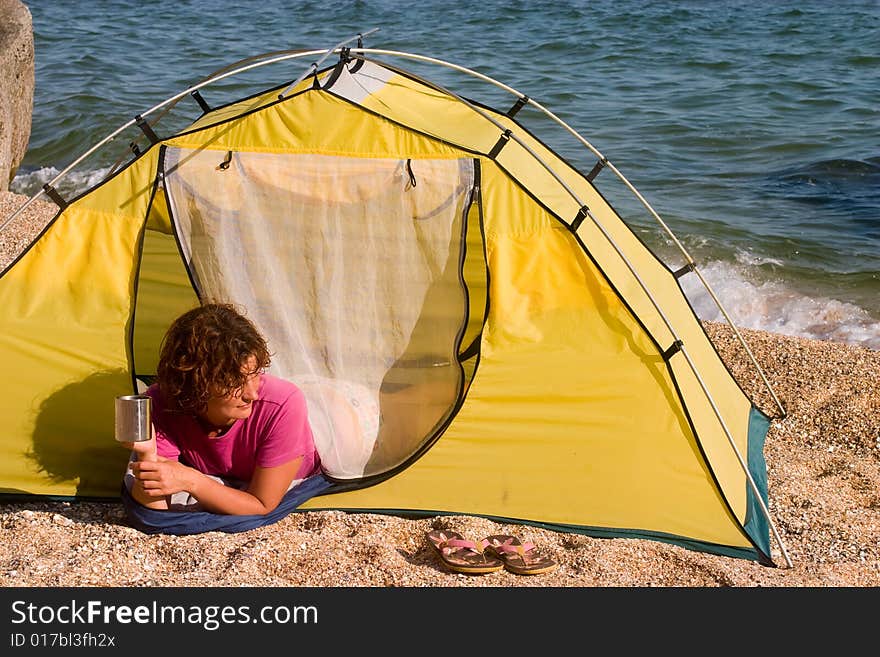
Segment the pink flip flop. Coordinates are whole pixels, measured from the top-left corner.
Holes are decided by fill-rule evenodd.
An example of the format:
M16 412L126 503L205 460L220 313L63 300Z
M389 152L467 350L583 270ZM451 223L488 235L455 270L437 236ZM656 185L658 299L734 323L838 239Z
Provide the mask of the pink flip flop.
M437 552L444 564L453 571L471 574L483 574L497 571L503 569L505 564L491 553L485 551L488 545L486 539L476 542L464 539L459 533L448 530L434 530L426 534L426 539Z
M505 568L514 573L524 575L533 575L547 572L555 568L557 564L553 560L537 551L535 544L529 542L523 543L515 536L507 535L494 535L484 539L488 544L487 550L493 553L502 560Z

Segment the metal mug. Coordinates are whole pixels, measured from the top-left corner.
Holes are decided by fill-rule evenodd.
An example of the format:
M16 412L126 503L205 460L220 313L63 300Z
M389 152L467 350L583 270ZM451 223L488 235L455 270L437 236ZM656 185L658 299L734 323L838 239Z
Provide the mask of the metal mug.
M141 394L117 396L115 400L115 440L122 442L139 442L148 441L152 437L151 414L151 397Z

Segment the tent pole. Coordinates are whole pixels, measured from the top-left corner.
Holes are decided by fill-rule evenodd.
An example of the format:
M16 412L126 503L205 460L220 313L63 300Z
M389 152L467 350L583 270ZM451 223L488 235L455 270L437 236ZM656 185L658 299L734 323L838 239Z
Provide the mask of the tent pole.
M170 103L175 102L194 91L225 78L256 68L286 60L325 53L327 50L321 49L287 54L251 64L221 74L199 83L165 100L139 115L145 117L162 108ZM136 119L132 119L121 126L77 158L47 184L53 187L79 164L112 140L119 134L137 123ZM35 200L45 193L42 188L27 200L14 212L0 224L0 232Z
M236 68L209 78L165 100L139 115L144 118L168 104L176 102L187 95L222 79L236 75L246 71L282 61L313 55L323 54L321 60L311 65L306 70L297 80L286 88L282 96L302 81L311 70L315 69L318 63L344 45L356 39L362 41L363 37L377 32L380 28L374 28L343 41L338 45L330 49L313 50L297 52L285 52L281 55ZM50 181L48 185L52 188L75 167L125 130L136 124L138 120L134 119L124 124L76 159ZM0 224L0 232L33 202L44 194L45 190L41 189L27 200ZM243 61L251 61L256 58L250 58Z
M285 52L281 55L243 66L211 77L165 100L139 115L144 118L167 105L176 102L187 95L222 79L236 75L246 71L282 61L313 55L322 54L326 57L344 44L376 32L380 28L374 28L342 42L336 48L295 52ZM137 119L132 119L121 126L77 158L51 180L48 184L52 188L79 164L121 133L137 123ZM29 198L0 224L0 232L38 198L45 194L45 190L41 189ZM296 82L289 86L285 93L301 81L315 65L311 65L300 77ZM250 58L243 61L251 61L256 58Z
M591 144L572 128L551 112L533 100L528 101L568 131L586 146L601 160L607 165L649 212L653 217L663 228L679 249L685 258L687 264L691 265L701 282L735 334L738 340L743 347L781 413L784 418L788 414L775 393L770 383L747 343L712 288L697 267L695 262L685 248L655 210L642 195L620 171Z
M707 281L697 267L694 260L669 227L645 198L625 176L603 154L581 135L553 113L529 97L527 101L553 120L576 138L585 146L601 161L608 166L657 221L673 241L685 258L687 264L691 265L703 285L742 345L781 413L784 418L788 413L775 393L763 370L743 337L727 311ZM524 95L514 92L523 97Z
M724 432L727 439L736 456L739 463L779 546L787 566L791 569L792 563L761 494L712 396L682 343L681 350L687 361ZM680 340L669 320L630 261L620 249L606 229L588 209L586 213L611 245L639 284L661 318L674 339ZM581 207L585 207L584 203L578 196L547 163L515 134L509 132L509 137L515 141L551 174ZM504 132L507 128L483 110L451 91L433 83L426 83L464 103ZM386 54L400 54L407 57L407 54L390 51L377 51ZM442 61L415 55L414 57L442 63ZM451 67L461 70L468 70L451 64Z
M730 445L733 450L775 538L785 560L787 567L791 568L792 564L785 546L782 541L766 505L742 455L739 450L712 396L704 382L695 364L691 359L682 340L681 350L685 357L691 370L696 377L704 394L721 426ZM630 261L621 251L605 228L593 215L590 211L586 209L586 213L613 247L639 284L645 294L649 299L674 339L679 340L678 336L665 314ZM578 204L584 207L584 203L535 152L512 133L511 137L515 140L541 164L569 193Z
M766 505L742 455L739 450L722 415L701 376L695 364L691 359L682 340L681 350L685 357L691 370L696 377L704 394L721 426L730 445L733 450L775 538L785 560L787 567L792 568L792 563ZM590 211L586 209L586 213L616 251L649 299L674 339L680 339L667 317L628 258L624 255L605 228L593 215ZM584 207L584 203L534 151L514 135L510 136L515 140L540 163L568 192L578 204Z
M715 414L719 420L730 445L735 453L740 464L747 478L755 497L759 504L764 515L767 519L776 541L782 553L788 568L793 568L792 563L785 546L772 520L768 509L761 495L744 459L720 414L719 410L716 405L703 380L683 345L680 350L688 362Z
M769 393L784 417L787 413L750 348L717 296L697 267L693 259L668 226L643 196L607 158L587 140L553 113L537 102L518 91L490 77L467 68L437 59L425 56L379 49L359 48L351 51L355 52L380 54L404 57L437 64L463 72L490 83L526 101L538 109L570 133L592 152L599 160L604 161L661 226L683 254L688 264L692 265L701 282L733 331L758 373ZM464 102L465 101L447 90L442 90Z
M521 98L527 98L527 102L537 108L569 132L600 159L604 161L661 225L686 258L687 263L692 265L698 277L736 335L783 416L788 415L748 345L717 296L696 266L693 260L684 247L649 203L610 161L587 140L567 124L539 103L512 88L490 77L467 68L434 58L402 52L376 49L358 48L351 52L371 53L405 57L445 66L481 79ZM339 48L328 50L314 50L287 53L227 71L205 80L166 100L141 114L145 117L191 93L222 79L256 68L286 60L318 54L328 55ZM52 187L76 166L123 131L137 122L132 120L123 125L71 163L48 183ZM0 225L0 232L34 201L46 192L42 189L29 198ZM342 43L374 33L379 28L376 28ZM300 82L315 65L311 65L300 77ZM289 86L286 92L299 82ZM455 94L449 94L465 102Z
M659 215L648 202L611 162L606 160L606 163L618 177L640 201L664 229L680 250L685 257L686 263L692 266L694 271L733 331L743 347L765 385L766 388L779 409L784 418L787 414L785 408L775 393L763 370L758 363L747 343L712 288L702 274L693 259Z

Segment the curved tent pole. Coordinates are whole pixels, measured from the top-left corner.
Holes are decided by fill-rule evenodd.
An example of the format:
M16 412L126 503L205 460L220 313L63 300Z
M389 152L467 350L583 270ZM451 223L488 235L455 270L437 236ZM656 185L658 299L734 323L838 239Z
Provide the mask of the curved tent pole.
M536 107L568 131L595 154L603 164L608 166L642 204L662 227L679 249L685 258L687 265L691 266L719 310L725 318L748 355L783 417L788 414L778 398L748 345L719 299L696 265L696 263L665 222L643 196L618 169L589 142L554 114L530 98L525 98L528 102Z
M784 417L787 413L745 340L715 293L701 273L690 255L658 214L622 173L589 142L576 131L540 104L514 89L490 77L467 68L427 56L384 50L358 48L351 51L400 56L442 65L476 77L500 88L534 106L564 128L597 156L602 163L608 166L650 212L678 247L733 330ZM336 52L342 45L355 39L361 41L364 35L375 33L378 27L342 42L337 48L328 50L280 51L281 55L231 70L227 67L219 70L224 72L210 77L144 112L140 116L145 117L168 105L172 105L188 94L222 79L256 68L286 60L323 53L322 61L332 52ZM125 130L136 124L137 120L133 119L120 127L75 160L46 185L51 188L81 162ZM28 199L0 225L0 232L33 202L47 191L45 187ZM301 81L318 64L312 64L281 96ZM261 55L239 61L248 62L265 56ZM456 95L444 90L469 105L471 105Z
M793 567L786 548L777 530L767 507L742 455L739 450L713 398L694 363L665 314L630 261L626 257L602 224L601 224L587 208L586 213L616 251L649 299L671 334L680 345L680 350L686 359L723 430L730 445L733 450L760 507L770 527L788 567ZM477 77L491 81L488 77L457 65L424 56L376 49L352 49L351 53L362 52L407 57L448 66L457 70L473 73ZM508 135L527 151L533 158L545 168L582 208L586 205L578 196L545 161L516 135L509 131ZM424 83L456 99L466 105L503 131L507 131L506 127L483 110L463 98L439 85L420 79ZM496 83L503 88L511 90L501 83Z
M313 50L283 55L267 60L248 65L216 76L195 85L165 100L139 115L145 117L173 102L177 102L182 97L217 81L252 69L290 59L324 53L326 50ZM77 158L50 181L40 190L33 195L5 220L0 226L0 232L33 202L45 193L45 186L52 187L78 165L125 130L137 124L137 119L132 119L115 130Z
M754 480L703 380L682 343L680 348L715 413L755 495L761 509L771 528L788 566L793 567L790 558ZM222 79L253 69L281 61L319 54L327 55L340 51L339 48L293 52L250 64L221 74L199 83L165 100L139 115L144 117L197 90ZM0 232L26 208L80 163L128 128L139 123L137 118L125 123L72 162L40 190L30 198L0 225ZM442 60L409 53L376 49L356 48L350 52L366 52L414 59L442 65L471 75L495 85L521 98L528 98L512 88L478 72ZM678 339L676 332L637 272L601 224L587 209L587 214L613 247L636 279L673 336ZM586 206L574 192L546 162L516 135L509 133L511 137L528 152L554 177L581 207ZM454 93L435 84L423 80L422 82L447 94L471 108L503 131L508 129L481 109ZM563 125L593 151L599 152L574 131L530 98L530 102ZM300 77L300 82L316 65L312 63ZM363 33L347 41L362 38ZM627 185L641 198L641 197L627 181Z
M210 84L219 79L219 74L236 69L235 73L241 72L237 68L248 63L277 57L281 55L295 54L300 57L309 54L315 54L314 51L308 51L304 49L285 49L265 53L241 59L228 65L221 67L199 81ZM155 126L179 101L182 97L178 97L169 103L150 125ZM341 43L347 43L356 37L360 44L363 36L374 33L378 27L365 33L359 35ZM302 76L288 86L288 90L301 82L311 69L307 69ZM124 156L113 164L108 175L113 173L126 157ZM193 87L194 91L189 93L195 93L199 87ZM265 63L274 63L268 61ZM133 143L137 142L136 138Z
M209 83L213 82L215 77L222 73L229 71L248 63L275 57L282 55L297 53L306 53L305 49L284 49L260 54L242 59L228 65L222 67L203 77L199 82L205 82ZM154 126L158 124L165 115L172 110L181 99L181 97L177 97L173 101L166 105L161 113L154 120L150 122L150 126ZM115 172L122 163L126 156L124 155L111 166L108 176ZM136 137L132 143L136 143L140 137ZM191 93L195 93L197 89Z
M548 109L524 94L488 76L461 66L426 56L378 49L356 48L352 52L358 52L399 56L441 65L466 73L496 86L519 98L520 102L528 102L565 129L591 151L603 165L607 165L651 214L677 246L685 258L687 265L691 266L714 302L730 326L752 362L784 418L787 413L761 368L748 345L717 296L697 267L696 263L665 222L643 196L621 172L596 148L587 140ZM445 89L439 88L443 91L470 105L463 99ZM420 80L428 85L437 86L432 83ZM572 192L566 187L567 191Z
M356 40L362 40L363 36L376 32L378 27L342 42L334 49L305 50L301 51L280 51L284 54L240 67L206 79L163 101L138 116L144 118L170 104L175 103L183 97L191 93L218 81L247 71L271 64L312 55L321 55L325 57L338 49L344 44ZM44 187L29 198L14 212L0 224L0 233L4 230L7 225L47 191L47 187L51 188L79 164L112 140L122 132L138 123L139 119L135 118L122 125L77 158L44 186ZM315 65L313 63L289 88L294 86L304 79ZM263 56L258 56L241 61L251 61Z

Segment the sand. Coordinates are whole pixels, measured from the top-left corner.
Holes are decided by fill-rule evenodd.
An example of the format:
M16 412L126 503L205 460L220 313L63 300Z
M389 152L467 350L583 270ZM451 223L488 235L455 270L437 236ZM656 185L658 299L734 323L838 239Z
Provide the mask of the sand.
M771 538L775 568L751 561L712 555L658 542L636 539L603 539L495 522L480 517L446 516L416 518L331 511L296 512L273 525L237 534L210 533L183 537L144 534L128 526L120 503L0 503L0 586L96 586L415 587L872 587L880 585L880 352L855 346L739 329L788 415L773 421L765 445L770 513L793 565L788 569L777 542ZM526 577L505 571L482 575L463 575L447 570L424 538L430 529L453 529L471 539L507 532L534 543L559 564L552 572ZM729 326L707 323L707 331L741 386L763 411L775 415L775 403ZM0 235L0 268L39 232L56 207L38 200ZM0 217L7 217L26 197L0 192Z

